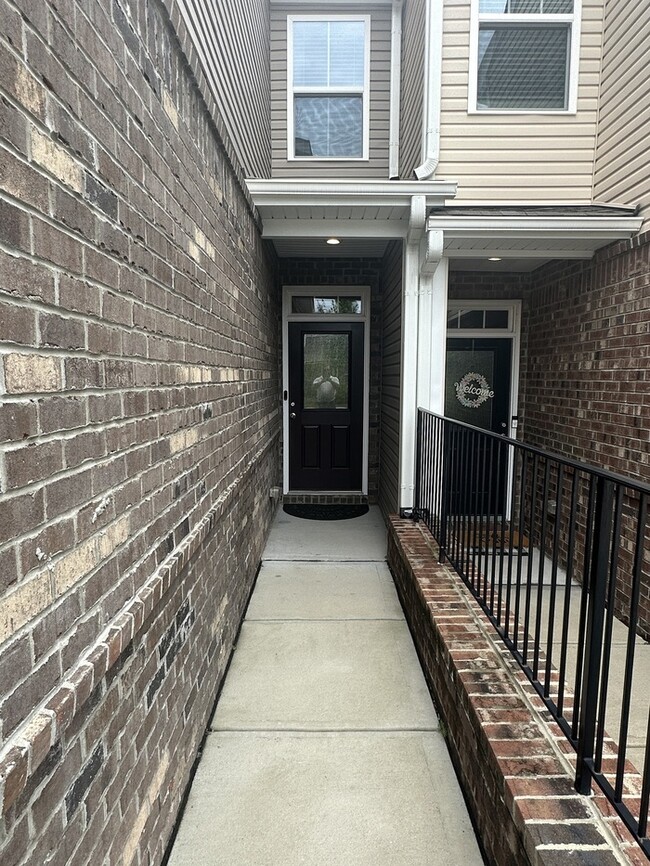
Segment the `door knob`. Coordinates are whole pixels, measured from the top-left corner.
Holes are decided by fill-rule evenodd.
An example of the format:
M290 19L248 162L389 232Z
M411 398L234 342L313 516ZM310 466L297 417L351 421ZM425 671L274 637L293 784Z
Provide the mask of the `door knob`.
M295 412L291 412L290 414L290 418L293 419L297 418L296 417L296 413Z

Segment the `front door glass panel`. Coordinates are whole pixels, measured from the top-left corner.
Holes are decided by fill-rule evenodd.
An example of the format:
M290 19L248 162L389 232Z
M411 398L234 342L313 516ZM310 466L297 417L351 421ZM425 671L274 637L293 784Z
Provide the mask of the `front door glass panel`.
M325 333L308 333L303 335L303 405L304 409L347 409L349 405L349 369L350 335L346 333L331 334Z

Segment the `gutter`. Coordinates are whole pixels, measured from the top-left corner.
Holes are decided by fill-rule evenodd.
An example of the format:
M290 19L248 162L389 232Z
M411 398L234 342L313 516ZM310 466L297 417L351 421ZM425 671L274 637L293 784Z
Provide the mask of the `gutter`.
M413 170L417 180L427 180L433 176L438 166L440 150L440 130L443 26L443 0L428 0L426 9L425 40L425 76L423 154L424 162Z
M389 123L389 179L393 180L399 178L399 149L400 115L401 61L402 23L402 16L403 0L393 0L392 7L391 30L391 61L390 84Z

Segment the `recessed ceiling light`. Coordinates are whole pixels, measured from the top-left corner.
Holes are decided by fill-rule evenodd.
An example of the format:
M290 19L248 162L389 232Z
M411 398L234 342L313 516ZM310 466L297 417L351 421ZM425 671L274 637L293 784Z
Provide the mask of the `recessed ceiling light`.
M336 238L332 237L327 239L326 243L330 245L336 245L340 244L340 240Z
M502 260L501 257L490 257L489 256L488 261L497 262Z

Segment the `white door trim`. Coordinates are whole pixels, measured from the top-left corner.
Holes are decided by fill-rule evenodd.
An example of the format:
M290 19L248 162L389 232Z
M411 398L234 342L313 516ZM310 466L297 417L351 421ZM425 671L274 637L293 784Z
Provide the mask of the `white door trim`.
M301 286L282 286L282 351L283 471L283 493L292 492L289 485L289 401L288 322L360 322L364 324L364 369L362 487L361 491L339 491L343 493L368 493L369 425L370 346L370 314L371 290L369 286L323 286L305 285ZM292 313L292 297L297 295L336 296L360 296L362 301L362 314L314 314ZM334 495L337 491L316 491L307 491L314 494L324 493Z

